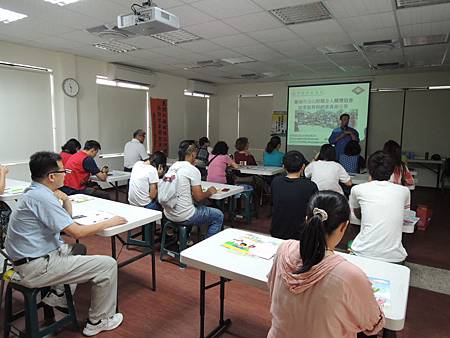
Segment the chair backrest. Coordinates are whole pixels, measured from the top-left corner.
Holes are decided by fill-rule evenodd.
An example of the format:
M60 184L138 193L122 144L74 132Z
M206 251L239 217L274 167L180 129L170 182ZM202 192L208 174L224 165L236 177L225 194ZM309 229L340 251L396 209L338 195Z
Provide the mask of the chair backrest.
M447 177L450 177L450 158L447 158L444 163L443 175Z
M11 208L4 202L0 201L0 249L4 249L4 242L6 238L6 234L9 220L11 213Z

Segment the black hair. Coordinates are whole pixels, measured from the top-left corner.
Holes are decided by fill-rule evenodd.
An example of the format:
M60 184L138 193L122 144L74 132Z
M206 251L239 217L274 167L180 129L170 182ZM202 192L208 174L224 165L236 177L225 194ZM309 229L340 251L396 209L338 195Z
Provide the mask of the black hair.
M84 146L84 150L90 150L92 149L97 150L101 150L101 148L100 143L94 140L87 140Z
M79 150L81 149L81 145L79 141L76 139L75 138L71 138L61 147L62 151L70 154L74 154Z
M353 156L360 155L361 151L361 148L358 141L354 140L350 140L346 145L344 150L344 154L348 156Z
M209 139L206 137L201 137L199 140L199 146L201 147L205 145L206 143L210 143Z
M135 138L140 135L146 135L146 132L142 129L137 129L133 134L133 138Z
M330 144L323 144L320 149L318 160L331 161L336 161L336 151L334 146Z
M33 181L38 181L44 178L51 172L60 170L57 161L61 161L62 159L60 155L56 153L52 152L44 151L40 151L42 152L37 152L31 155L29 163L30 173L31 171L31 177Z
M247 137L240 137L236 140L235 144L235 148L239 151L244 151L247 146L249 143L249 141Z
M342 120L342 118L346 116L347 117L350 119L350 115L348 113L345 113L341 114L339 119Z
M227 144L223 141L220 141L216 143L211 153L214 155L226 155L228 154L228 150L229 148Z
M315 265L323 260L327 248L326 237L335 231L340 224L349 220L350 214L350 208L347 200L344 195L333 191L326 191L320 191L313 195L310 200L307 207L306 214L307 219L300 235L300 254L302 261L302 265L297 273L303 273L309 271ZM326 212L328 217L325 221L320 214L314 214L314 208L320 209Z
M165 154L161 151L156 151L151 155L149 160L151 165L157 168L158 168L160 164L164 169L165 171L167 160L167 158Z
M368 160L368 170L370 175L374 180L385 181L389 180L395 168L394 160L389 155L384 152L380 150L381 151L377 151L370 156Z
M268 153L272 153L281 143L281 138L278 136L272 136L265 149L266 152Z
M383 148L383 152L389 155L392 159L395 165L395 166L399 166L402 164L401 155L401 148L399 144L393 140L390 140L385 143Z
M293 150L286 153L283 158L283 165L285 169L288 173L295 173L300 171L303 165L307 165L308 163L302 153L298 152L300 151Z
M180 142L179 147L178 153L178 157L180 161L184 161L186 156L191 154L194 152L198 151L198 148L195 141L193 140L184 140Z

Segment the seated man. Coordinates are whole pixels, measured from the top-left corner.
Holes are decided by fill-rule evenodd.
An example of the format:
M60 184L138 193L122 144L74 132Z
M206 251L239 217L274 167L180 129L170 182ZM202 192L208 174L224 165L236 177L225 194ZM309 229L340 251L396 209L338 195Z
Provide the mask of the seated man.
M125 144L124 151L124 171L131 172L134 165L138 161L144 161L148 160L149 156L147 153L144 143L146 135L145 131L141 129L137 129L133 134L133 139L129 141Z
M157 186L160 178L163 174L166 168L166 157L164 153L160 151L156 151L147 161L137 161L133 166L129 183L128 200L131 205L143 207L155 210L162 211L162 207L157 200L158 189Z
M31 156L29 164L32 181L30 187L26 189L10 219L5 246L8 253L12 260L15 272L10 280L27 287L34 288L53 286L53 290L42 300L50 306L67 307L63 284L89 283L92 285L89 318L83 331L86 336L93 336L104 330L111 330L119 326L123 320L122 313L116 313L117 287L117 263L113 258L106 256L90 256L80 255L79 245L66 244L61 240L60 233L62 231L77 239L96 234L106 228L128 222L124 218L117 216L105 221L90 225L78 225L71 217L72 205L66 194L58 190L63 184L66 171L63 166L60 155L49 152L38 152Z
M164 205L164 214L170 220L184 225L197 226L208 226L206 237L210 237L222 230L224 215L220 210L202 205L195 206L194 202L201 202L218 191L213 187L203 192L201 184L201 176L200 172L194 165L197 155L198 149L194 141L187 140L180 143L179 150L179 161L175 162L170 168L167 175L172 172L176 172L177 182L177 187L176 205L173 209Z
M299 239L301 229L304 223L306 214L306 207L312 195L318 191L317 185L310 180L301 177L307 162L303 155L297 151L290 151L284 156L283 163L284 168L287 172L287 176L278 176L274 178L271 185L272 193L273 208L271 228L271 236L284 239Z
M72 155L66 163L67 174L64 180L64 186L60 189L68 195L79 194L79 193L98 197L106 199L109 199L109 193L87 186L91 175L96 175L98 179L104 182L107 178L107 172L108 170L106 166L100 170L97 165L94 159L101 148L100 144L94 140L90 140L85 143L84 149L75 154Z
M395 166L391 158L386 154L381 151L377 151L369 157L368 164L369 178L369 182L357 185L352 188L350 196L349 203L356 217L361 219L361 228L359 233L352 243L351 249L355 254L371 258L394 263L403 262L408 254L402 244L402 231L405 209L409 209L410 205L410 193L409 188L389 182Z

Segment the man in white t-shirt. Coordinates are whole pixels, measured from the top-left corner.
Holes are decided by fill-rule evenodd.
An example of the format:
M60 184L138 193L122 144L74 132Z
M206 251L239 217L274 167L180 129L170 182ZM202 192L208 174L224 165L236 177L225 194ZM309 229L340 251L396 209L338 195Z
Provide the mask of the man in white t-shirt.
M163 174L166 163L166 157L164 153L160 152L155 152L151 157L151 158L145 161L139 161L135 163L132 169L129 185L128 200L131 205L162 211L162 207L157 200L157 185L159 181L159 177Z
M389 179L394 169L394 164L388 155L381 151L377 151L369 157L368 164L369 176L369 182L352 187L349 203L356 217L361 219L361 230L353 242L351 248L352 252L358 255L380 260L394 263L403 262L408 255L402 244L402 229L405 211L410 208L410 193L409 188L389 182Z
M353 186L349 175L340 163L336 162L336 154L335 147L330 144L324 144L321 148L316 161L311 162L305 169L304 173L305 177L310 178L318 187L319 191L326 190L331 190L339 193L344 194L343 190L339 183L341 183L349 187Z
M137 129L133 134L133 139L126 143L124 149L124 171L131 172L132 168L136 162L140 160L144 161L148 159L149 157L144 144L146 133L143 129Z
M194 202L201 202L217 192L216 188L212 187L203 192L201 185L201 173L194 165L197 156L198 148L193 140L181 141L179 148L179 160L171 166L170 170L176 170L177 180L177 189L178 193L176 206L174 209L164 208L164 215L170 220L184 225L197 226L208 225L207 238L222 230L224 216L221 210L200 205L195 206Z

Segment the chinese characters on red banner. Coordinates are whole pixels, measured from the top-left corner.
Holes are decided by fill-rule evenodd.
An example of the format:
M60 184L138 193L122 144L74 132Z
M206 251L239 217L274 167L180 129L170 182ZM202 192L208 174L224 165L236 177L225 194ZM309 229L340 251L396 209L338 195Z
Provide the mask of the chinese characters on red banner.
M158 151L162 151L167 155L169 150L168 135L168 120L167 99L150 98L151 111L152 133L152 152Z

